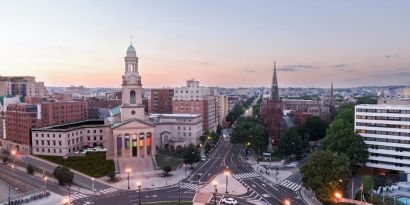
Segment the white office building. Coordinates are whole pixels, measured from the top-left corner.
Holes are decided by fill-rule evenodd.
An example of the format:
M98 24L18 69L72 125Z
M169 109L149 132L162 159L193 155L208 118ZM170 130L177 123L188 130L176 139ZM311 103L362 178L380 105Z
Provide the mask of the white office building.
M380 104L378 105L357 105L355 108L355 131L359 133L364 139L365 143L369 145L370 156L366 166L376 168L399 171L407 174L407 181L410 181L410 105L392 105Z
M199 138L203 134L202 120L202 116L199 114L151 114L149 117L151 122L155 125L155 135L154 137L156 145L161 148L165 148L167 147L172 150L178 148L182 148L190 144L194 144L196 145L200 143Z

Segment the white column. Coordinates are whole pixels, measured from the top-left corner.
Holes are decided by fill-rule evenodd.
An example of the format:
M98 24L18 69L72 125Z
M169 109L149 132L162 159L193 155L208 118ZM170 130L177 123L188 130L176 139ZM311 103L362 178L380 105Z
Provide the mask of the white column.
M114 141L113 146L114 144L114 159L117 159L117 138L118 136L114 134L113 135Z
M125 143L124 138L125 140L124 135L121 135L122 142L120 143L122 143L121 152L121 158L124 158L125 156Z
M145 134L144 139L144 156L147 156L147 133L143 133Z

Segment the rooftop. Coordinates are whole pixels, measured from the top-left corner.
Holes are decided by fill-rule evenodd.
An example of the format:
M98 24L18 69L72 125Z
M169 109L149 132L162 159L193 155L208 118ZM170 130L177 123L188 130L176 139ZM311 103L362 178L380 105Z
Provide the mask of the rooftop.
M201 114L157 114L153 113L155 114L150 114L149 117L152 118L158 117L173 118L196 118L201 116Z
M49 131L64 131L78 128L83 126L96 125L104 125L104 120L84 120L86 121L81 121L72 123L57 125L45 127L39 128L34 128L31 130L36 131L46 130Z

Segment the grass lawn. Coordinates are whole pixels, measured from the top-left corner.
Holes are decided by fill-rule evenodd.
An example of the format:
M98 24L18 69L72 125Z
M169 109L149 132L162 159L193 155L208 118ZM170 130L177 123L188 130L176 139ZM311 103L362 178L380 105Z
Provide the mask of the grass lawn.
M90 151L86 156L82 157L68 157L66 160L61 157L49 156L37 156L39 157L57 164L68 167L93 177L98 178L106 175L110 172L114 172L115 170L114 164L113 160L106 160L106 156L105 152L97 152L91 153Z
M176 170L177 166L182 163L182 160L179 158L178 158L171 156L161 155L157 155L155 156L159 167L171 166L172 170Z
M143 204L154 205L191 205L194 203L190 202L180 202L182 203L174 202L155 202L151 203L145 203Z

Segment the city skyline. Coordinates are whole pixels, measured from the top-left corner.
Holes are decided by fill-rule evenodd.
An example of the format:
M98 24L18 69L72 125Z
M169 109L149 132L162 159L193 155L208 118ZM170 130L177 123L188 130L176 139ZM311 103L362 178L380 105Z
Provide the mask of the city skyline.
M410 56L410 50L404 42L410 42L410 27L405 23L410 16L406 11L409 3L404 1L391 2L373 1L332 3L320 1L300 2L279 2L261 1L256 4L248 2L227 1L204 4L189 1L178 5L163 1L156 3L124 1L114 5L110 2L81 2L77 1L66 3L23 1L19 3L1 3L0 12L0 24L8 29L0 34L0 75L32 75L49 86L83 85L87 87L120 87L120 77L124 66L121 60L130 42L129 36L133 35L133 44L136 48L144 87L175 87L185 84L186 80L193 78L208 86L239 87L269 87L272 73L273 61L276 60L280 87L329 87L332 80L336 87L351 87L367 85L409 85L410 64L407 60Z

